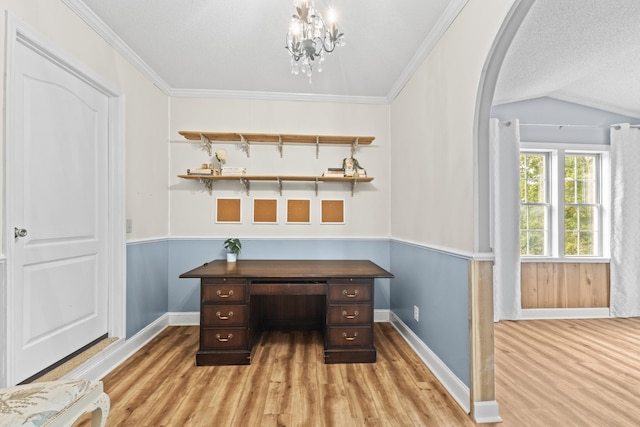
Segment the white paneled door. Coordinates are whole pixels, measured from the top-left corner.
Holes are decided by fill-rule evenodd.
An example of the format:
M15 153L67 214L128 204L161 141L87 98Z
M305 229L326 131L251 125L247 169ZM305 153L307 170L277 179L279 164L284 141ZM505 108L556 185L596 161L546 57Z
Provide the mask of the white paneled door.
M28 46L18 42L15 46L12 85L12 121L14 128L12 145L13 159L10 209L15 235L6 237L13 246L11 264L12 270L9 299L12 308L9 321L13 378L19 382L37 373L108 332L108 265L109 133L109 98L82 78Z

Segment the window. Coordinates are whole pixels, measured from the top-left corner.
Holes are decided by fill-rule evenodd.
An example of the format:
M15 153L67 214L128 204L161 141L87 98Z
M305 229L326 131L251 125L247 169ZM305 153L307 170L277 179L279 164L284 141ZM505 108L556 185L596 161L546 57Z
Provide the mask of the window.
M547 166L548 161L547 154L529 153L521 153L520 158L520 253L524 256L539 256L547 254L548 230L549 205L547 186L548 179Z
M599 162L599 155L575 154L566 154L564 164L564 232L565 236L564 247L564 252L566 256L587 255L598 255L596 248L596 242L599 230L598 221L599 213L601 209L599 199L598 182L596 168Z
M540 150L528 150L522 149L520 155L520 256L570 257L603 256L603 229L605 222L603 218L603 183L602 174L604 153L592 151L573 151L568 149Z

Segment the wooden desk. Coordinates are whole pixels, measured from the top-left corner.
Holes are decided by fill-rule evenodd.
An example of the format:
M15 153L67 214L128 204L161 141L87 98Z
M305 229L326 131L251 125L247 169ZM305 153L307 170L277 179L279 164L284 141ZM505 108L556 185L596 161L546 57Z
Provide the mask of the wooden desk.
M224 260L216 260L180 275L180 278L201 278L200 347L196 355L196 365L225 365L250 364L252 347L258 340L261 332L265 330L315 329L324 331L324 363L375 363L376 357L373 335L373 318L374 278L393 278L392 274L370 261L364 260L240 260L235 263L228 263Z

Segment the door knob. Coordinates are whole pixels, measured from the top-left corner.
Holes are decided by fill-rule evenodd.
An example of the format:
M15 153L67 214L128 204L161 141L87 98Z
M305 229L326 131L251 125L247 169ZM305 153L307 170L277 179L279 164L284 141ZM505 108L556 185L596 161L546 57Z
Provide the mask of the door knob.
M26 229L14 227L14 236L15 238L22 237L26 237L28 233Z

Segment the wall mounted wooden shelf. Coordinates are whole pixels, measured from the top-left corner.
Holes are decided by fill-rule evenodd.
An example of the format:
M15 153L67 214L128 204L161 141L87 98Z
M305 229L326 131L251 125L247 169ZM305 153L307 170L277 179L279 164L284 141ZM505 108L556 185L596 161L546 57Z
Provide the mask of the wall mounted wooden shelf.
M375 178L371 177L337 177L315 176L293 176L271 175L254 175L232 176L219 176L184 174L180 174L179 178L190 180L196 180L204 184L211 195L214 181L237 181L241 182L245 189L246 194L249 195L250 185L250 181L272 181L278 183L280 195L282 195L282 186L284 181L299 182L314 182L316 195L318 194L318 186L320 182L344 182L351 183L351 193L354 193L356 183L370 182Z
M210 156L212 155L212 142L242 143L245 151L249 157L249 148L251 143L279 144L281 157L284 144L316 144L316 158L318 157L319 145L324 144L350 145L353 157L353 152L358 145L370 145L376 137L370 136L338 136L316 135L282 134L244 133L220 132L180 131L178 133L188 140L202 142L206 147Z
M284 144L314 144L316 148L316 158L318 158L319 146L323 144L346 145L351 146L351 158L359 145L370 145L376 137L370 136L338 136L316 135L248 133L218 132L180 131L179 134L190 141L196 141L204 144L210 156L212 155L212 142L238 143L243 144L243 148L249 158L249 148L251 143L278 144L281 158ZM351 193L353 197L356 183L371 182L374 177L308 176L264 175L253 175L231 176L182 174L178 178L190 180L196 180L204 184L211 195L214 181L237 181L241 182L248 196L251 181L273 181L278 183L280 195L282 194L283 181L315 182L315 191L318 195L318 186L320 182L346 182L351 184Z

